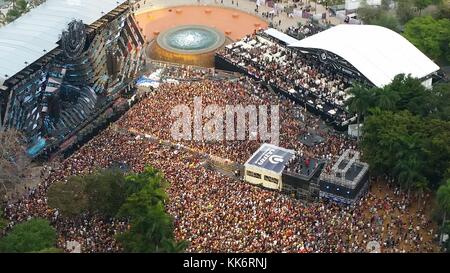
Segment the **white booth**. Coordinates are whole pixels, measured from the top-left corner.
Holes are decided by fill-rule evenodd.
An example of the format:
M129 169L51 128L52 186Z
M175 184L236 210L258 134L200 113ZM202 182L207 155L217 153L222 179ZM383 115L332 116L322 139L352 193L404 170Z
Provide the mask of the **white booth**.
M252 184L260 185L266 188L280 190L282 189L282 174L286 165L295 154L294 150L285 149L268 143L264 143L251 157L244 165L245 169L244 180Z

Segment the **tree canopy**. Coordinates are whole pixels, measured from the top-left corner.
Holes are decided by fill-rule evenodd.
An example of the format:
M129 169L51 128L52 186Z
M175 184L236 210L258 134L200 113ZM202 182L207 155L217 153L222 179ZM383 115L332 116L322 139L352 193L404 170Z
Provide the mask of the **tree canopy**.
M10 9L8 11L6 15L6 20L7 22L11 22L18 18L23 14L29 11L29 9L28 4L26 0L15 0L13 3L13 7Z
M0 210L0 233L5 229L8 223L6 219L5 220L3 216L3 212L4 211Z
M29 173L31 160L27 155L25 149L25 141L22 134L16 130L12 129L4 131L0 131L0 202L2 198L19 184L24 182L27 178L27 174Z
M125 184L125 178L120 170L103 170L84 177L85 184L85 188L84 190L88 198L89 212L98 213L110 217L115 216L126 199Z
M364 158L370 165L373 172L379 174L387 174L395 178L401 187L420 191L426 188L437 188L442 181L449 177L450 161L450 113L448 109L450 102L450 84L439 85L428 91L421 85L420 81L409 76L398 75L390 84L382 88L372 88L356 85L351 93L353 97L347 102L347 106L357 112L362 113L364 120L363 135L361 143Z
M129 220L130 229L123 233L117 235L117 239L121 244L126 252L182 252L186 247L186 241L177 242L174 238L173 229L173 219L165 210L164 204L168 198L166 191L168 183L160 171L148 165L142 173L131 173L126 176L118 170L102 170L83 176L72 177L65 183L57 183L51 186L48 192L48 201L50 206L59 209L63 216L75 216L83 212L89 212L108 217L112 217Z
M436 62L445 63L450 63L450 20L446 18L440 19L435 19L430 16L423 16L421 17L417 17L407 22L404 29L404 36L413 44L424 53Z
M147 167L143 173L131 175L127 177L128 191L129 195L126 201L120 209L118 216L127 218L130 222L130 229L124 233L119 235L118 238L126 252L179 252L184 251L186 244L184 241L178 242L174 239L172 217L165 211L164 204L168 197L165 191L168 185L168 183L160 172L151 167Z
M395 14L389 11L382 7L371 6L364 4L357 10L359 17L365 24L382 26L390 29L394 31L398 31L399 29L400 23Z
M120 171L112 169L97 171L91 174L80 176L70 177L67 182L55 183L49 188L48 195L48 202L50 207L58 209L63 216L75 216L85 212L97 213L109 217L115 216L126 198L125 183L125 177Z
M84 178L80 176L70 177L67 182L54 183L48 190L47 197L48 195L48 205L52 208L58 209L62 216L70 217L79 215L82 213L87 211L89 206L88 197L85 191L85 182Z
M56 243L56 231L47 220L41 219L31 219L31 220L18 224L0 240L0 252L7 253L15 253L34 252L55 247Z

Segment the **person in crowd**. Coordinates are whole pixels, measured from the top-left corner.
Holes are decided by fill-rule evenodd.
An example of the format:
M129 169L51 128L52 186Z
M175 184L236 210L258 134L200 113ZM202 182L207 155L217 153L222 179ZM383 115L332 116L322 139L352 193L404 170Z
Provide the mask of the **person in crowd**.
M321 120L286 98L275 95L258 82L248 77L222 80L219 74L187 67L166 68L165 77L179 79L178 83L165 82L138 102L116 122L96 136L56 167L45 166L42 171L42 182L16 201L7 202L4 213L8 221L8 230L17 224L33 217L47 218L57 230L59 247L68 252L72 251L67 242L79 242L82 252L119 252L123 250L116 240L116 235L127 230L129 226L127 219L109 218L87 213L71 218L60 215L57 208L48 207L47 189L53 184L66 181L70 176L88 174L100 168L108 168L119 162L130 167L130 171L141 173L146 165L151 165L163 172L170 184L168 190L169 200L164 206L173 218L176 239L189 241L188 252L364 252L369 241L376 241L382 244L382 252L411 252L436 251L435 231L422 210L411 214L411 200L393 185L380 197L374 188L354 206L344 206L324 201L305 204L282 193L251 185L239 179L238 175L234 178L206 168L203 162L208 156L218 156L233 162L243 163L262 145L259 140L230 141L214 142L190 141L174 142L170 135L171 109L180 104L192 105L194 96L201 96L204 104L216 104L220 106L235 104L251 105L280 104L280 146L296 150L296 155L291 168L305 168L316 159L332 160L348 149L357 149L357 142L331 129L322 131ZM311 129L325 139L322 143L309 147L298 140ZM313 76L321 73L314 70Z

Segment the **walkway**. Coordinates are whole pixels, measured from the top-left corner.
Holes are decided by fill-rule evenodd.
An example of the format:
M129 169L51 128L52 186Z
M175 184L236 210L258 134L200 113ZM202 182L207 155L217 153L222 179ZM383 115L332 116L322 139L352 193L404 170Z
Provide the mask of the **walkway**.
M259 13L255 13L256 5L255 1L247 0L223 0L223 4L221 4L221 0L142 0L138 2L141 8L136 12L140 12L146 10L151 10L174 6L187 5L209 5L231 7L237 8L248 13L261 17L262 12L268 12L273 9L266 6L259 6ZM297 26L299 22L305 24L308 20L304 18L297 17L289 18L287 13L282 13L269 22L273 22L277 29L284 31L291 26ZM311 7L317 7L317 15L326 11L325 6L311 2ZM341 22L335 17L328 17L327 13L327 20L330 20L332 24L338 24ZM292 4L292 1L282 1L285 6ZM277 26L280 19L281 21L281 26Z

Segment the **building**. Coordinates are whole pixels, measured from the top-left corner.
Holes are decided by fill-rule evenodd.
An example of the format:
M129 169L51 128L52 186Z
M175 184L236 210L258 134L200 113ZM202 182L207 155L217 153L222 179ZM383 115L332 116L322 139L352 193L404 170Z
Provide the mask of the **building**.
M401 35L384 27L371 25L348 25L344 24L336 26L292 44L289 46L299 49L306 54L310 54L320 61L340 72L353 78L360 79L379 87L389 84L397 74L408 74L422 80L423 85L430 89L432 82L432 77L440 68L424 54Z
M74 139L82 137L77 132L82 130L102 113L109 113L122 94L133 89L135 79L145 61L144 47L145 41L131 11L128 0L102 0L98 1L78 0L49 0L0 29L0 128L6 129L15 128L23 132L28 141L28 152L30 156L35 157L47 148L58 147L67 139Z

